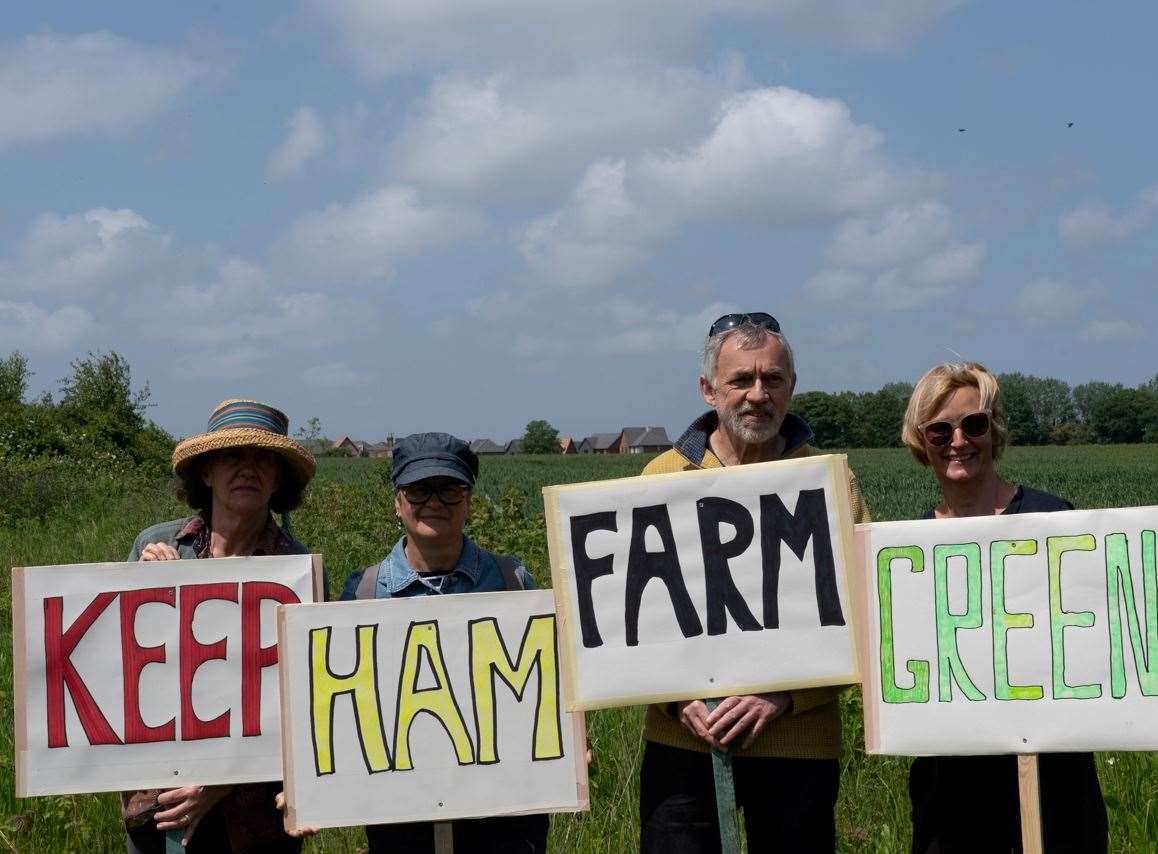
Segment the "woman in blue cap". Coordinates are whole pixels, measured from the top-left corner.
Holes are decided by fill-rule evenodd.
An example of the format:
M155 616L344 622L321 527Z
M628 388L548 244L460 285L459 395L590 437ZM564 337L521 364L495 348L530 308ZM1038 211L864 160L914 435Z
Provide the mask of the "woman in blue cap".
M340 598L350 600L530 589L535 586L531 575L516 557L494 554L479 547L464 532L470 508L471 493L479 471L478 458L464 441L448 434L434 432L409 435L398 442L393 452L392 482L395 489L395 511L406 533L381 562L355 571L349 576ZM549 822L546 814L538 814L453 821L452 826L454 851L459 854L488 851L545 852ZM366 826L369 854L380 852L435 852L433 822Z

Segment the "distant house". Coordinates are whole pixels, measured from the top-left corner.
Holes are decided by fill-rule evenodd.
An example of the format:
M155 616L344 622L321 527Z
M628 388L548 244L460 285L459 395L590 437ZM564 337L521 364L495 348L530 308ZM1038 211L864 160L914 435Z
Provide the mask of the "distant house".
M560 453L565 455L570 454L575 454L579 451L577 445L571 437L562 437L559 441L560 449Z
M505 445L505 454L511 455L521 454L521 439L512 439Z
M656 426L646 427L625 427L621 433L619 453L628 453L633 454L657 452L669 449L674 445L667 436L665 428Z
M379 442L375 443L363 443L364 455L376 458L388 457L392 455L393 447L393 442Z
M580 443L578 454L600 454L619 453L622 431L615 433L597 433L587 437Z
M498 455L507 453L506 445L501 445L489 439L476 439L469 443L472 451L477 455Z
M364 447L366 443L362 441L353 439L347 435L345 435L334 441L331 447L335 450L340 449L346 449L351 455L358 456L362 456Z

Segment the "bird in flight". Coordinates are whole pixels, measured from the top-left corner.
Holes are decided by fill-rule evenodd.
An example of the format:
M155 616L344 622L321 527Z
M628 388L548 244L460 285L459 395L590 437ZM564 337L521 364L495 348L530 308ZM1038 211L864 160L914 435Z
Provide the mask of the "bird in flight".
M1071 128L1074 126L1074 122L1070 121L1071 122L1067 122L1067 128Z
M967 131L966 130L966 128L962 127L958 128L958 130L959 133Z

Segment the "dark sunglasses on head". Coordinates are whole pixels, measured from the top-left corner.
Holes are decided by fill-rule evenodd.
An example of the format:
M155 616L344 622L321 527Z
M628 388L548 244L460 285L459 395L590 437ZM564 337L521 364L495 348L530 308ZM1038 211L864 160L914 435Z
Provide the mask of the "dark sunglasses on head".
M966 437L973 438L980 438L986 435L991 429L991 423L990 414L986 411L978 411L964 415L957 419L932 421L922 425L921 430L925 440L930 446L941 447L951 442L955 429L959 426Z
M708 337L733 329L747 322L775 333L781 332L780 324L773 315L763 312L752 312L750 313L737 313L727 314L717 319L710 327Z
M401 487L400 490L410 504L417 507L423 506L436 495L441 503L445 506L453 506L463 502L469 488L463 484L446 484L434 487L418 483Z

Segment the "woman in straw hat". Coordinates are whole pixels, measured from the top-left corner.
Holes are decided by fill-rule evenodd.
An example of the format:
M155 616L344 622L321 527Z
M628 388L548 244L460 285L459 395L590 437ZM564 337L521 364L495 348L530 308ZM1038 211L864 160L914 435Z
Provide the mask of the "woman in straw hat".
M128 560L142 561L262 555L305 554L310 551L276 523L270 511L284 513L300 505L305 487L315 473L316 464L309 451L288 436L288 419L282 412L266 404L248 400L226 400L210 416L207 432L182 440L173 451L172 466L179 481L178 494L194 511L194 515L152 526L137 536ZM300 852L301 840L288 837L275 802L280 782L220 787L185 787L171 790L124 793L123 800L129 854L165 851L165 832L180 829L188 852Z

